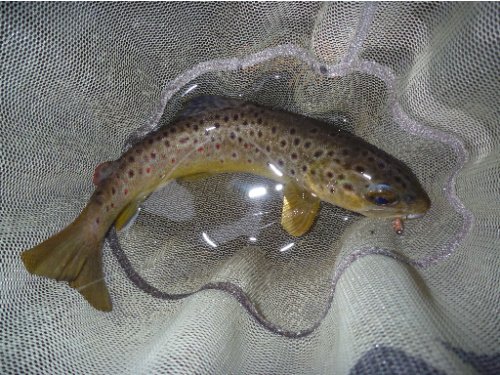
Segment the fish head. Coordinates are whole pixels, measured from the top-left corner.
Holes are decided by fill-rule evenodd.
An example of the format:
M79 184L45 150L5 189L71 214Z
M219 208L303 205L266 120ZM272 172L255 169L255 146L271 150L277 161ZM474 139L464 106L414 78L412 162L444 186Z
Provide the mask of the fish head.
M371 157L369 162L364 162L357 160L351 160L341 162L324 159L311 166L305 180L308 189L322 200L369 217L414 219L423 216L430 208L430 199L414 174L402 163L388 155L384 155L383 162Z

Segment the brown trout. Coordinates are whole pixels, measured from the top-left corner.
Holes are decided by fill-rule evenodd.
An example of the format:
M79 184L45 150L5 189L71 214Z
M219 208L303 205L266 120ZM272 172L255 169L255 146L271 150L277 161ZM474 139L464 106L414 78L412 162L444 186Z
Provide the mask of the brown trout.
M284 195L281 225L292 236L301 236L310 229L318 213L321 200L370 217L410 219L422 216L430 208L430 200L414 175L405 165L381 150L353 135L333 126L310 118L241 101L216 97L198 97L188 103L175 121L150 134L116 160L103 163L96 168L94 175L95 191L80 215L64 229L37 246L22 253L22 259L27 270L34 274L68 282L84 296L92 306L103 311L110 311L112 307L110 297L104 281L101 252L106 234L113 224L119 230L134 216L140 204L153 192L174 179L200 177L207 174L241 172L259 175L283 184Z

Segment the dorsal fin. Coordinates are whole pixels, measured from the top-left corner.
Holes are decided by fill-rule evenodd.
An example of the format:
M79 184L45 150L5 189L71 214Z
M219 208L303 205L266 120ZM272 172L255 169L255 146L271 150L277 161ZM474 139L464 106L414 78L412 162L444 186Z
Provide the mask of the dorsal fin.
M178 118L183 118L195 116L208 111L221 110L238 106L244 103L240 100L234 99L217 96L199 96L192 99L184 104L182 109L179 113Z

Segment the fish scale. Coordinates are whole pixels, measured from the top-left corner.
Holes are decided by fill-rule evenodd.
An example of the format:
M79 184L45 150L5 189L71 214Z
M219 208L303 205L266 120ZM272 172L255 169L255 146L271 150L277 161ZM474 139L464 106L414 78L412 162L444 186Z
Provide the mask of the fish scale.
M274 180L284 185L282 220L283 229L293 236L302 236L312 227L319 210L319 202L324 201L368 216L400 219L420 217L430 206L429 198L410 169L401 162L376 147L345 131L314 119L237 100L218 97L199 97L186 104L183 110L173 122L150 134L123 154L119 159L99 164L94 174L95 191L86 207L73 223L41 244L23 253L22 258L27 269L34 274L69 281L96 309L111 311L111 301L103 279L101 253L103 240L111 225L121 228L135 215L140 204L152 193L174 179L204 176L208 174L241 172L254 174Z

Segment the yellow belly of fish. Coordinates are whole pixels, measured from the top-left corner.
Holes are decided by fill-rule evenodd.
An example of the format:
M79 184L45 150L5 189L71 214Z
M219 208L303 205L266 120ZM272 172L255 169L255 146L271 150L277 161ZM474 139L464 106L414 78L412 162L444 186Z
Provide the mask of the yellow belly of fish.
M173 180L192 181L209 177L216 174L225 173L248 173L271 179L284 185L284 190L283 205L281 223L283 227L290 235L298 237L306 233L312 226L318 213L320 206L320 199L316 197L299 185L293 180L279 175L271 169L267 163L250 163L239 160L235 161L224 161L208 159L207 161L190 162L183 165L181 164L168 171L155 183L139 195L145 197L161 188ZM115 223L115 227L119 230L123 229L136 214L137 210L143 199L141 198L132 201L117 217Z

